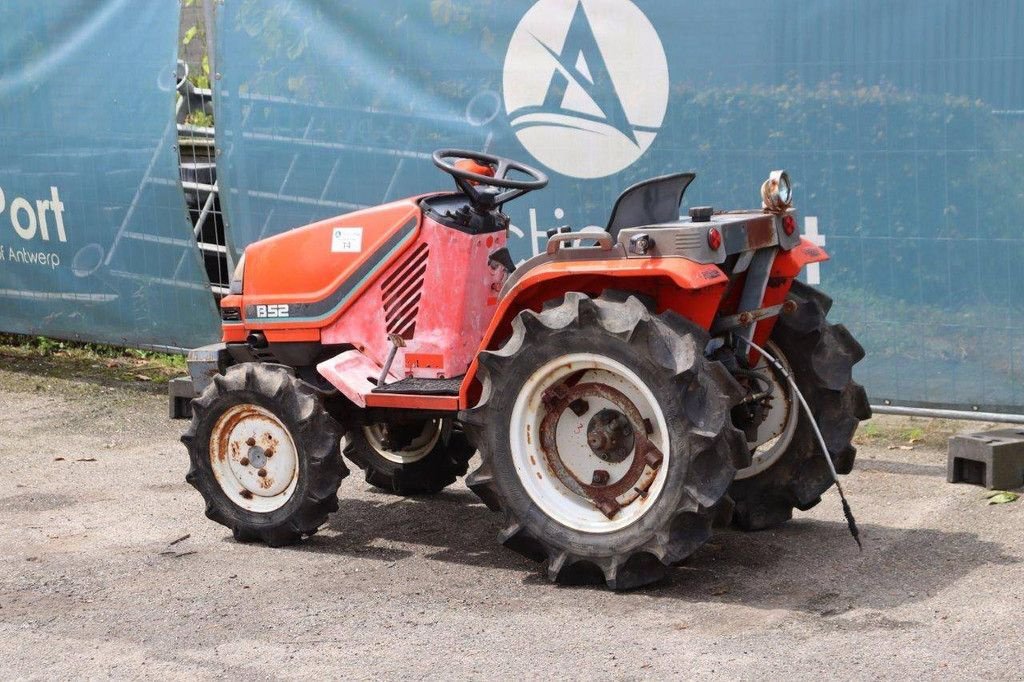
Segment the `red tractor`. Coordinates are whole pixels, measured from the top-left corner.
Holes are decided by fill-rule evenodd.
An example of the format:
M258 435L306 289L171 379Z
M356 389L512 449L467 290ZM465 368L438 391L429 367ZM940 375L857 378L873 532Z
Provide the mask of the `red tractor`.
M617 590L649 583L689 556L711 536L713 521L728 519L748 531L773 526L816 504L833 482L829 464L818 448L813 423L800 409L782 370L791 374L814 415L837 471L848 474L855 458L851 439L859 421L870 416L864 391L850 376L864 351L844 327L826 322L830 299L794 279L805 265L827 259L823 250L798 235L788 175L776 171L762 187L763 209L722 213L702 206L679 218L682 195L695 176L688 173L655 178L625 190L612 209L606 232L554 231L543 253L515 267L506 246L509 222L502 205L548 183L543 173L524 164L484 153L444 150L434 154L434 164L454 178L458 191L419 196L319 222L249 245L221 307L224 341L189 353L191 399L192 422L183 439L192 461L187 479L205 498L207 516L231 529L237 539L284 546L314 533L338 507L338 485L348 473L341 454L363 469L369 484L402 496L437 492L465 473L475 452L481 461L466 483L493 510L505 514L500 543L542 563L551 581L580 581L596 575ZM779 367L767 362L752 343L779 359Z

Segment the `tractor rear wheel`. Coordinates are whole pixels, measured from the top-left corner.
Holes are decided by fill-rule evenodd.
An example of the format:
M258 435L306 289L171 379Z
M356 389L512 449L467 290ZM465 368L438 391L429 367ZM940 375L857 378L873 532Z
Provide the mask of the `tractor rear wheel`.
M344 456L364 470L366 482L388 493L400 495L417 495L437 493L465 474L474 450L462 432L453 429L450 422L444 419L430 419L405 422L378 422L358 425L347 431Z
M460 416L471 439L480 451L483 464L466 479L469 486L493 511L504 511L506 523L498 538L506 547L545 564L548 579L563 582L602 580L613 589L629 589L660 579L667 566L681 562L711 537L713 509L726 492L737 467L745 465L748 452L741 433L732 426L730 411L740 398L740 387L721 364L704 358L707 333L674 313L656 315L635 297L609 292L597 299L569 292L561 303L541 312L523 311L512 322L513 333L501 349L480 355L482 397L478 405Z
M844 326L828 324L826 317L832 303L827 296L800 282L794 282L789 297L797 306L792 313L782 315L775 325L767 350L775 355L791 374L814 414L838 474L848 474L852 469L856 452L852 439L860 420L868 419L871 415L864 388L852 379L852 366L864 357L864 350ZM733 522L743 530L760 530L778 525L792 518L793 509L806 510L816 505L833 481L810 422L785 379L764 363L763 372L773 374L773 397L770 408L753 441L751 465L739 471L728 493L735 504Z
M193 420L181 439L188 449L191 466L185 479L205 497L207 517L232 529L235 538L242 541L262 541L272 546L288 545L316 532L338 506L337 489L348 472L340 457L338 427L323 407L315 390L297 378L289 367L246 362L228 369L224 375L215 376L212 383L192 402Z

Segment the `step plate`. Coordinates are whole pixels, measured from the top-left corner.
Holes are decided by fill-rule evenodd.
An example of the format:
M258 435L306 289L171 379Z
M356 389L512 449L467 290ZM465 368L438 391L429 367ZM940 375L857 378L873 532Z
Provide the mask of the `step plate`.
M380 394L394 394L440 396L458 396L464 376L447 379L430 379L410 377L374 388L371 393Z

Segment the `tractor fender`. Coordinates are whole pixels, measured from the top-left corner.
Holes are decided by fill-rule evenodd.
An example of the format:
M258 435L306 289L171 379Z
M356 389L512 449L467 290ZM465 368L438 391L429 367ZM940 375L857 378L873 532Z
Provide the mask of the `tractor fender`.
M800 244L787 251L781 251L776 255L771 272L771 277L789 279L795 277L806 265L829 260L829 255L824 249L805 238L801 238Z
M504 292L493 317L483 337L477 353L497 348L510 334L512 321L522 310L529 309L539 312L547 302L559 299L571 290L596 297L606 290L614 289L637 293L654 300L658 311L671 309L705 329L710 327L729 280L723 271L713 264L701 264L679 257L661 258L627 258L580 260L558 260L541 263L517 278L512 287ZM468 409L478 397L479 385L475 380L479 362L475 359L471 363L460 387L459 402L461 409Z

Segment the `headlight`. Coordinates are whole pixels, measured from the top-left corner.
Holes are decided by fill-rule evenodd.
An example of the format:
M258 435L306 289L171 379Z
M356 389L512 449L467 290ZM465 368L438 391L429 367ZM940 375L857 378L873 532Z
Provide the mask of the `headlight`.
M245 258L245 253L243 253L234 270L230 284L230 294L242 294L243 290L243 282Z
M774 170L762 185L761 192L763 207L768 211L774 213L784 213L792 204L792 185L788 174L783 170Z

